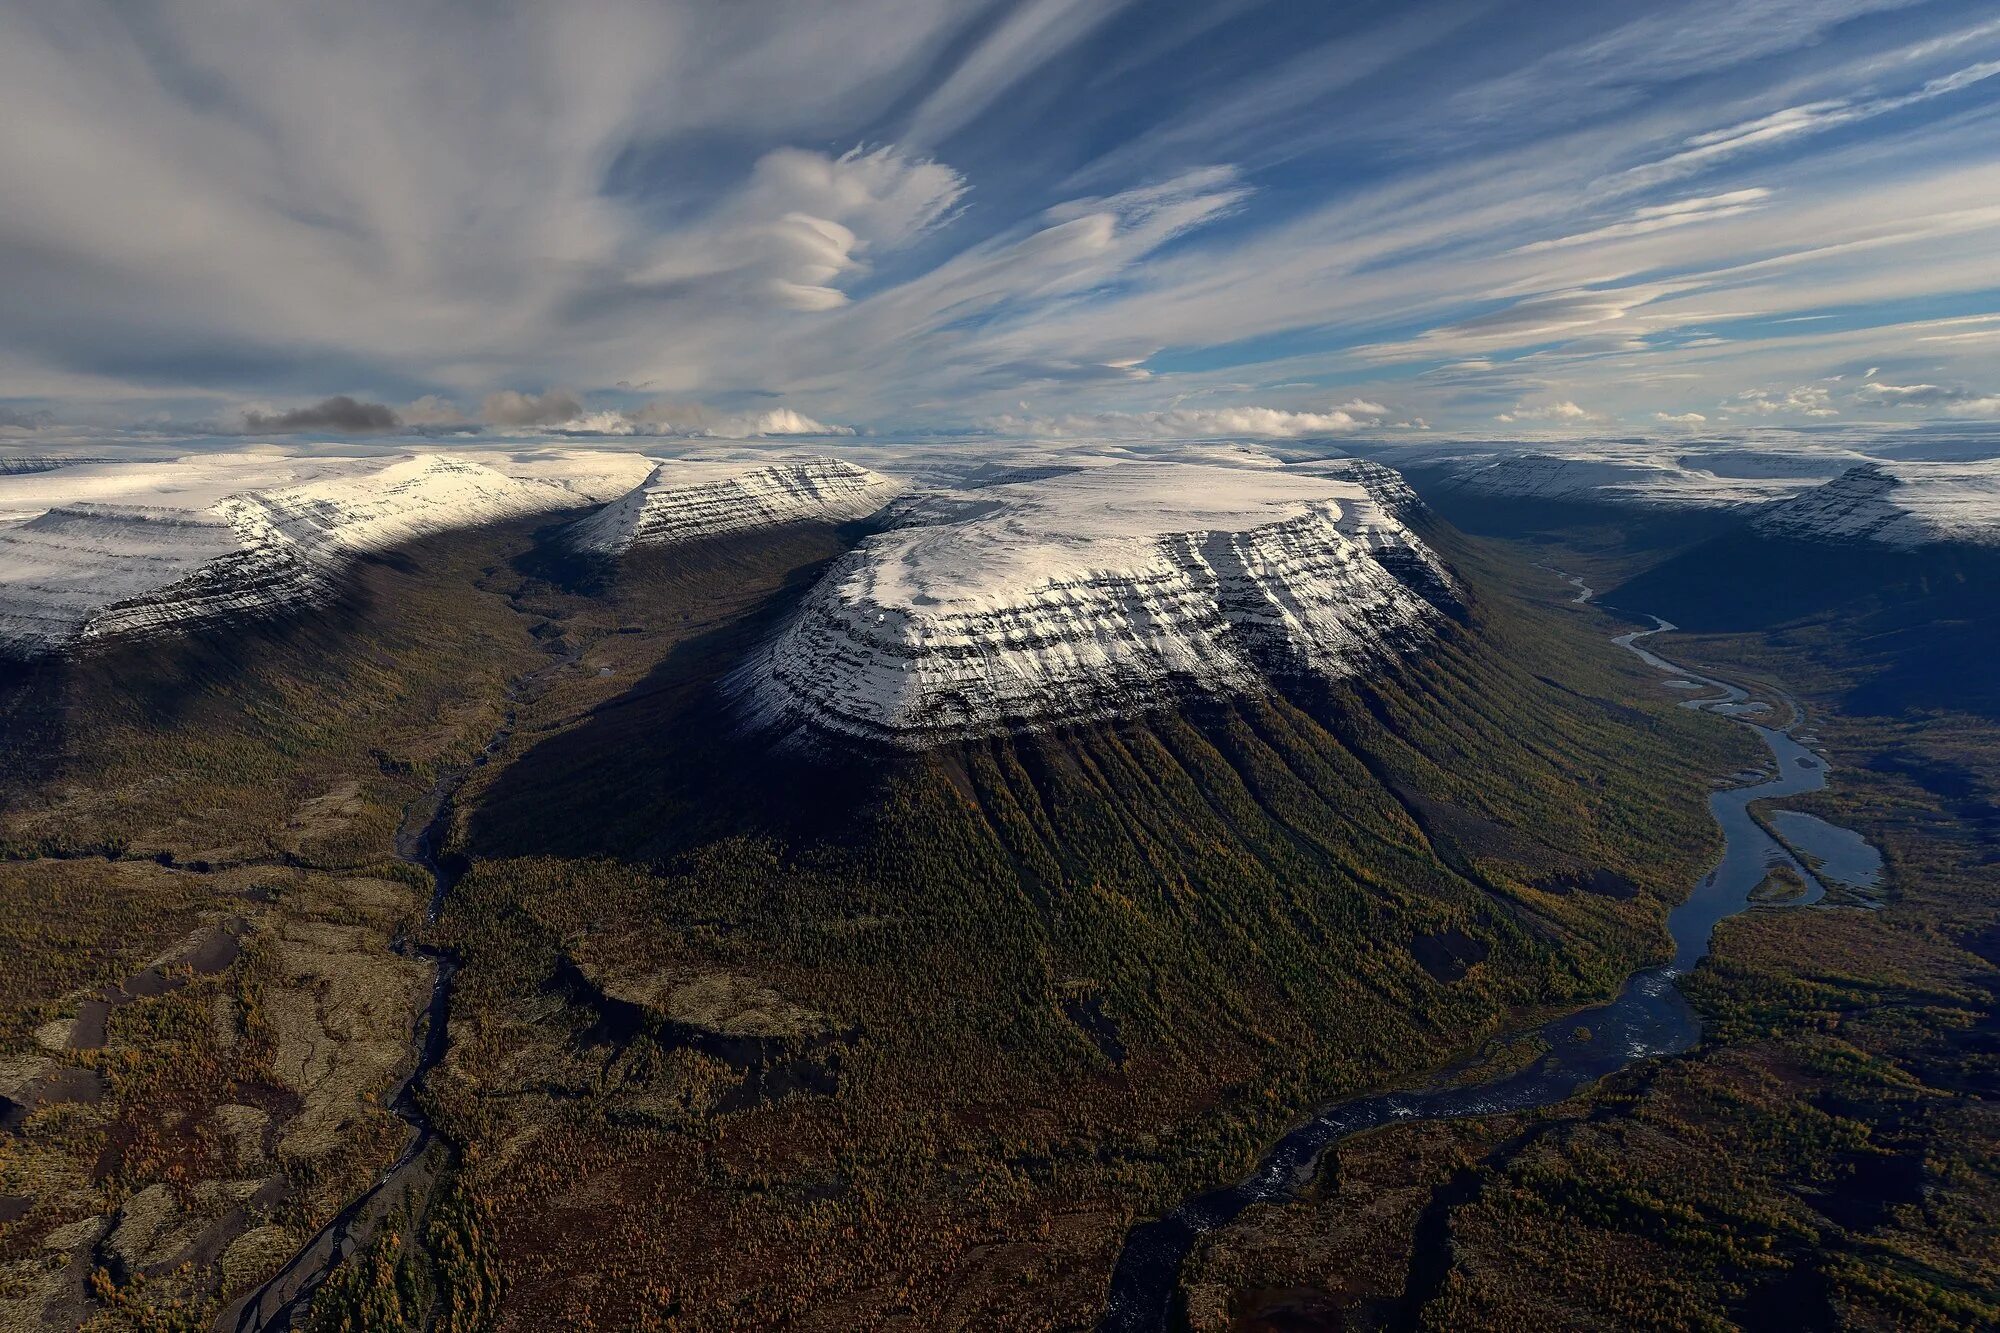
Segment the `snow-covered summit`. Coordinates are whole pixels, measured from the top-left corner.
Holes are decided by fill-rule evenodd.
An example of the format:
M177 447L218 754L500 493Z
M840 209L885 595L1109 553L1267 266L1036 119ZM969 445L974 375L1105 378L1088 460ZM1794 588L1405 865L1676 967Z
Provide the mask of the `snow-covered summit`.
M1936 543L2000 545L2000 459L1969 462L1870 462L1850 469L1833 480L1770 508L1752 522L1761 535L1822 543L1870 542L1904 548Z
M110 638L143 636L314 601L329 594L339 573L357 555L437 532L585 504L572 486L514 476L468 458L442 454L381 458L299 459L242 454L194 457L169 463L93 466L0 479L0 510L19 516L0 530L0 651L21 657L63 651Z
M1438 460L1432 470L1439 474L1438 490L1498 499L1619 505L1652 508L1729 509L1753 506L1784 498L1820 479L1812 476L1730 476L1668 453L1643 454L1523 452L1498 454L1482 453Z
M911 747L1143 711L1188 693L1252 691L1273 675L1350 676L1422 647L1442 622L1439 612L1378 557L1397 549L1436 559L1391 511L1354 480L1302 471L1129 461L979 489L904 510L904 525L870 537L828 572L789 624L738 678L755 714L773 726Z
M658 463L646 480L626 495L569 528L564 538L576 550L615 557L634 547L661 546L798 522L840 522L869 517L883 507L901 488L887 477L833 457L817 455L766 463L675 459Z

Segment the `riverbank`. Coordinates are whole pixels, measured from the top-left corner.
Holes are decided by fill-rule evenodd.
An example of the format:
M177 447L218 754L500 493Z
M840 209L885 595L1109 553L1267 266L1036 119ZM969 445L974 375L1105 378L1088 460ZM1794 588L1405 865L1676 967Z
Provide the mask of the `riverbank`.
M1683 701L1683 706L1729 717L1756 732L1777 765L1776 778L1714 792L1709 805L1726 839L1722 860L1669 916L1668 929L1676 948L1672 964L1636 972L1617 999L1544 1022L1535 1036L1545 1051L1532 1065L1487 1082L1439 1089L1434 1082L1330 1106L1277 1142L1251 1178L1192 1199L1167 1217L1138 1226L1128 1237L1112 1280L1102 1333L1149 1333L1167 1329L1184 1262L1201 1236L1236 1219L1253 1206L1290 1200L1312 1179L1322 1153L1344 1138L1397 1122L1494 1116L1555 1104L1600 1078L1637 1062L1690 1049L1700 1036L1700 1023L1675 982L1705 956L1717 923L1748 908L1774 865L1783 864L1806 881L1808 892L1787 905L1806 906L1825 895L1811 872L1749 816L1749 803L1817 792L1827 782L1824 762L1788 734L1803 716L1796 706L1785 730L1750 720L1748 690L1731 682L1685 669L1638 642L1673 629L1663 620L1653 629L1620 634L1611 640L1659 671L1715 688L1717 694ZM1573 577L1579 603L1587 601L1591 590Z
M1742 1328L1760 1333L1863 1327L1957 1330L1996 1326L1990 1274L2000 1270L2000 1155L2000 893L2000 728L1972 716L1865 717L1839 711L1848 683L1764 636L1676 635L1664 653L1741 682L1786 679L1813 717L1797 734L1827 759L1835 778L1824 790L1781 802L1858 834L1884 856L1870 911L1840 910L1837 890L1820 911L1747 911L1719 923L1709 958L1681 983L1705 1024L1704 1040L1676 1059L1639 1062L1557 1105L1513 1115L1393 1124L1332 1146L1312 1180L1288 1201L1260 1206L1201 1238L1181 1273L1179 1325L1199 1333L1278 1328L1309 1320L1348 1329L1494 1327Z

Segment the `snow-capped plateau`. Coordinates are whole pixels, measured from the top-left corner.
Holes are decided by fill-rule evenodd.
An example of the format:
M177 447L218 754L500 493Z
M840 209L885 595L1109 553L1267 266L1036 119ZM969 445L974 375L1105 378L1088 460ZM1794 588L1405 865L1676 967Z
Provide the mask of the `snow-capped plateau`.
M428 534L587 503L571 485L517 477L469 459L443 454L341 459L274 457L250 453L177 459L173 463L91 466L0 479L0 513L39 503L39 511L0 529L0 652L25 657L75 649L114 638L142 637L309 603L329 596L340 573L354 557Z
M1687 469L1665 459L1567 458L1540 453L1452 460L1439 469L1445 474L1440 489L1503 499L1618 504L1666 507L1735 507L1763 503L1792 493L1797 487L1788 484L1772 485L1760 479L1721 478Z
M142 460L125 459L113 456L61 455L0 454L0 477L50 471L67 467L123 463ZM142 461L159 462L164 459L151 459Z
M1754 519L1751 526L1763 536L1819 543L1871 542L1904 549L1941 542L2000 546L2000 459L1969 462L1870 462L1850 469L1836 478L1766 510Z
M554 446L503 453L479 452L478 461L510 477L562 487L574 493L578 504L602 504L620 499L651 476L659 461L646 455L629 451Z
M1658 509L1742 510L1791 497L1862 461L1863 456L1846 450L1790 451L1580 445L1555 450L1464 452L1411 461L1405 466L1419 468L1435 477L1435 491L1498 499L1633 506Z
M661 547L736 533L810 521L835 523L866 518L881 510L901 489L899 484L880 474L833 457L817 456L770 461L673 459L659 462L642 483L603 509L569 527L564 540L575 550L613 558L635 547Z
M869 537L827 573L788 624L736 678L756 719L804 737L861 739L905 749L1144 711L1190 694L1255 691L1273 676L1347 677L1423 648L1444 622L1441 612L1390 566L1423 567L1450 588L1449 577L1419 538L1359 481L1309 470L1237 468L1179 463L1123 462L939 496L903 508L901 526Z

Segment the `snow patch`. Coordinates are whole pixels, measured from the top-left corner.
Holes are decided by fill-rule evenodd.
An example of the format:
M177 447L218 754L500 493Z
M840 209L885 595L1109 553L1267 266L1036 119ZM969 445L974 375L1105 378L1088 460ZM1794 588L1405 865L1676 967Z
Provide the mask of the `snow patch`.
M1760 514L1752 524L1763 535L1819 543L1869 542L1905 548L1934 543L2000 545L2000 459L1974 462L1868 462Z

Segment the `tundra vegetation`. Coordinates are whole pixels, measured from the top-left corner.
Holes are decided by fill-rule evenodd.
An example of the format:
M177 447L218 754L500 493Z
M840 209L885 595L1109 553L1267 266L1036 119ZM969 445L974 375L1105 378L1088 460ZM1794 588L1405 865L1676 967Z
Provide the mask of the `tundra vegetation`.
M312 1303L315 1328L1055 1327L1092 1321L1125 1227L1252 1163L1260 1147L1309 1106L1448 1063L1665 955L1664 915L1715 849L1706 781L1756 757L1744 730L1682 709L1588 617L1508 591L1539 578L1514 553L1438 534L1472 591L1473 612L1426 656L1333 689L1280 681L1269 695L901 757L773 752L739 729L723 678L852 534L807 526L592 566L555 559L526 523L418 543L363 565L345 602L311 616L23 671L5 686L4 932L27 967L0 980L9 1125L0 1141L0 1311L15 1326L64 1319L102 1329L198 1327L271 1274L404 1146L408 1129L385 1108L410 1068L430 970L407 945L447 948L458 960L447 1053L419 1094L448 1151L432 1187L387 1214ZM430 879L396 856L405 810L460 770L442 849L456 881L435 925L423 918ZM1224 1261L1233 1232L1196 1260L1189 1290L1232 1309L1286 1275ZM1720 1015L1736 968L1787 955L1761 916L1731 929L1701 1001ZM1820 1030L1822 990L1773 992L1759 1022ZM1439 1316L1489 1297L1445 1273L1421 1306ZM1720 1019L1703 1054L1634 1078L1689 1079L1739 1031ZM1481 1126L1422 1130L1436 1163ZM1882 1283L1897 1275L1859 1249L1840 1261ZM1914 802L1933 798L1915 777L1879 770ZM103 1012L102 1040L76 1043L80 1018ZM1767 1093L1783 1107L1809 1104L1782 1079Z
M1885 853L1888 881L1879 907L1852 897L1828 909L1750 912L1719 927L1713 953L1685 984L1706 1025L1702 1043L1687 1056L1633 1067L1557 1108L1487 1120L1391 1127L1340 1144L1303 1200L1252 1212L1206 1239L1184 1271L1180 1299L1193 1329L1274 1328L1305 1315L1351 1327L1585 1326L1784 1329L1982 1329L2000 1322L1993 1286L2000 1258L2000 730L1979 710L1860 712L1855 701L1878 698L1879 655L1840 651L1856 625L1815 607L1773 633L1677 635L1660 650L1751 685L1774 680L1801 699L1834 778L1824 792L1784 802L1860 832ZM1600 544L1553 553L1596 583L1614 583L1622 564ZM1571 596L1552 584L1551 605Z

